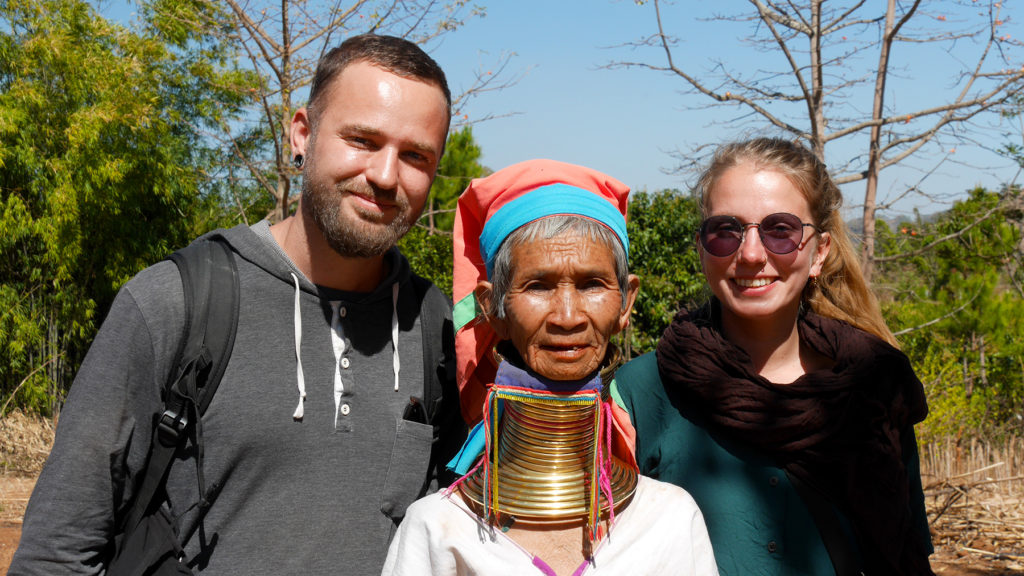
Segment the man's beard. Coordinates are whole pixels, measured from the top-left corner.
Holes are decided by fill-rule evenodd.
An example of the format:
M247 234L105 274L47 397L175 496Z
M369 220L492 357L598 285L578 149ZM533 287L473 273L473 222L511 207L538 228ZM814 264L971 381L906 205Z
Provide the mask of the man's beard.
M391 191L382 191L357 182L353 179L348 179L333 185L328 182L311 178L312 166L307 163L302 186L302 202L330 247L341 256L353 258L371 258L380 256L390 249L409 229L415 220L411 215L411 209L407 199ZM395 214L390 223L384 224L382 214L362 211L356 206L357 217L344 214L342 201L346 193L383 199L394 204Z

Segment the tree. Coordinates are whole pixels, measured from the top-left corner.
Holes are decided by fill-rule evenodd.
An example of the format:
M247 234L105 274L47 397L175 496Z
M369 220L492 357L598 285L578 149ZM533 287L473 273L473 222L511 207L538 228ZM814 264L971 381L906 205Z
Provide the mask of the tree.
M83 0L10 0L0 4L0 279L0 398L7 400L17 392L18 404L45 412L56 410L95 330L118 288L136 272L189 240L196 233L193 216L221 202L215 189L207 186L217 151L207 146L196 130L230 120L239 107L248 75L231 68L229 48L200 36L181 19L166 20L145 9L150 6L162 14L190 6L173 0L157 0L144 7L145 22L139 31L131 31L103 19Z
M436 230L451 232L454 224L454 213L459 195L466 189L472 179L481 177L491 172L478 163L483 152L474 140L471 126L466 126L451 133L447 142L444 155L439 163L436 178L432 186L429 200L423 218L428 229L432 232Z
M283 0L279 2L260 0L225 0L231 17L226 20L208 17L203 22L207 30L237 44L245 54L249 66L264 79L251 94L249 114L245 125L222 124L219 136L233 147L235 164L231 170L235 178L247 175L251 184L273 198L273 208L268 215L273 222L288 216L299 197L292 192L293 180L300 172L292 166L289 134L291 118L297 106L295 98L307 89L319 58L349 35L364 32L396 35L425 45L462 26L466 18L482 15L484 11L467 0L382 0L350 0L322 5L309 0ZM477 73L477 82L454 104L456 115L465 97L499 87L498 75L511 56L501 56L495 70ZM196 2L219 4L211 0L192 0Z
M642 280L628 332L624 339L626 356L630 357L651 351L678 310L701 304L708 298L697 252L694 243L700 223L700 212L697 201L692 195L673 190L664 190L656 193L634 192L630 199L627 225L630 242L630 271Z
M894 229L881 221L878 236L879 258L878 279L882 288L897 293L885 309L889 321L926 386L932 413L924 428L924 436L958 436L970 431L988 437L1019 429L1019 418L1024 415L1024 378L1020 375L1024 360L1024 331L1016 320L1024 311L1024 298L1019 289L1017 256L1022 237L1020 227L1019 190L1009 188L997 193L978 188L947 211L927 220L922 218L897 223ZM888 254L910 255L899 259L887 259Z
M622 62L618 65L643 67L676 75L688 87L686 91L708 97L716 104L739 107L738 122L752 119L807 142L818 156L826 160L826 147L844 140L855 151L851 157L829 162L839 184L864 181L862 258L869 282L874 268L878 176L882 170L904 162L926 149L946 151L971 142L975 120L982 114L999 107L1022 91L1024 68L1008 56L1009 49L1020 44L999 29L1004 25L1001 1L887 1L885 7L861 0L849 2L750 0L751 12L737 16L715 16L716 23L753 23L753 30L742 39L765 56L716 62L705 78L696 74L692 57L682 64L675 57L677 39L669 35L660 0L653 0L657 32L639 43L663 51L666 63ZM932 68L949 71L942 92L950 96L944 99L908 98L896 104L892 95L902 73L899 55L931 45L945 51ZM900 88L908 89L923 75L912 70ZM977 14L957 24L947 14Z

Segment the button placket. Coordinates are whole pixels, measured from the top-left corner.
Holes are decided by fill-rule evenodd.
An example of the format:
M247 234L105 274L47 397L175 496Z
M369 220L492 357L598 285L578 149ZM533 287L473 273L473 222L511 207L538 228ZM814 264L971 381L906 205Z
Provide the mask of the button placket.
M341 403L345 392L345 387L341 371L349 367L349 359L344 355L348 348L345 341L344 332L340 319L347 316L347 308L339 301L331 301L332 310L331 333L332 344L336 362L334 373L333 393L335 406L335 415L334 422L336 431L347 431L351 429L348 424L339 423L339 417L348 415L351 411L351 407L347 402Z

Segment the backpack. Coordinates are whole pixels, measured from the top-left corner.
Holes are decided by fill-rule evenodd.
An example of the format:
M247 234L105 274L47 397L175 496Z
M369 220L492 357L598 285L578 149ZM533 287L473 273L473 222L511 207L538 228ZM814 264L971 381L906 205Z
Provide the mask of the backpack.
M178 267L184 293L185 325L163 394L164 410L156 419L146 465L132 502L115 538L113 558L107 568L106 576L183 576L193 574L186 564L176 525L161 505L165 498L163 490L174 455L190 438L196 449L200 505L204 510L209 504L205 497L202 470L203 450L201 420L219 385L233 348L239 313L239 279L233 253L222 235L214 233L174 253L169 257ZM413 285L420 303L420 318L424 366L423 417L427 425L446 415L440 411L444 382L454 382L454 346L451 320L445 318L446 307L450 305L428 280L412 275ZM429 465L442 482L443 453ZM421 491L426 494L428 480Z

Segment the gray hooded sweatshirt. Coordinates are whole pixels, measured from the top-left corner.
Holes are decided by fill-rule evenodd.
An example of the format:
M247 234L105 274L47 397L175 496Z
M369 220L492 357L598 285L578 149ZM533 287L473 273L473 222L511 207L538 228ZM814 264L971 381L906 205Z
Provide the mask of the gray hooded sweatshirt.
M195 449L172 464L167 483L169 510L177 518L184 550L194 573L252 575L315 574L379 575L389 541L408 504L428 490L433 427L401 419L410 397L424 394L419 305L407 260L394 248L386 256L389 274L372 293L346 293L315 286L299 272L273 239L265 222L252 227L238 226L224 233L236 255L240 284L240 311L236 340L223 379L201 423L204 492L210 505L202 515ZM123 286L76 377L58 424L56 443L29 502L20 545L10 569L10 575L104 574L117 522L131 501L133 482L143 470L156 415L163 411L161 394L183 331L183 293L176 265L166 260L147 269ZM453 381L444 383L445 410L458 414ZM441 431L456 449L461 422L448 418L453 432ZM428 298L445 298L433 285Z

